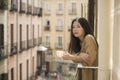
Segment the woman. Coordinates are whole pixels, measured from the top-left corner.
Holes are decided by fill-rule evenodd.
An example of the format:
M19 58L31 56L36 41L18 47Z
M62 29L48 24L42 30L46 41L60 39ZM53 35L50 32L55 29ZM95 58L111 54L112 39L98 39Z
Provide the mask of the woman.
M68 51L68 53L66 53L61 57L66 60L71 60L76 63L80 63L84 66L98 66L98 45L96 40L91 31L91 29L89 25L87 20L84 18L77 18L73 20L71 26L71 36L70 43ZM90 69L82 69L82 80L93 80L92 77L92 70ZM76 80L81 80L77 78L80 77L77 75L81 75L78 73L80 73L78 69L77 68L76 76ZM97 80L97 76L96 75L94 80Z

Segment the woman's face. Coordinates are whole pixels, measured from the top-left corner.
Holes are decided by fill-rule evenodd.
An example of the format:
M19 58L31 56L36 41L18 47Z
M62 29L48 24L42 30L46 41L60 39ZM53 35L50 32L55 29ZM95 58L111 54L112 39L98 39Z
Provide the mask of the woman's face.
M85 33L84 34L84 30L78 21L76 21L73 23L73 27L72 31L73 29L73 34L74 36L79 38L83 37Z

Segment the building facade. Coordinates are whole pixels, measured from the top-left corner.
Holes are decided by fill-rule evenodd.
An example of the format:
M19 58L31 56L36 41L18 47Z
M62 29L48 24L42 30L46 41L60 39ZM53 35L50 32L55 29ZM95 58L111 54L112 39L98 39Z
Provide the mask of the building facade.
M7 54L7 58L6 59L2 59L0 55L0 58L3 60L0 60L0 74L7 74L7 76L8 80L29 80L35 77L37 69L37 48L39 44L40 46L41 34L41 13L42 10L41 5L41 0L1 0L0 5L0 32L2 32L2 34L0 34L0 54L3 56L2 48L4 50L4 54ZM5 80L4 77L4 75L1 75L1 80ZM7 7L3 7L4 4Z
M42 26L42 41L43 45L47 47L48 49L49 50L45 52L45 59L46 63L45 63L47 67L48 71L46 72L56 71L66 73L68 69L67 70L68 66L72 64L72 62L63 60L57 57L56 52L57 51L64 51L68 50L68 48L70 37L70 29L72 20L78 17L83 17L87 18L87 16L88 10L87 12L88 6L88 1L86 0L44 0L43 3L43 9Z

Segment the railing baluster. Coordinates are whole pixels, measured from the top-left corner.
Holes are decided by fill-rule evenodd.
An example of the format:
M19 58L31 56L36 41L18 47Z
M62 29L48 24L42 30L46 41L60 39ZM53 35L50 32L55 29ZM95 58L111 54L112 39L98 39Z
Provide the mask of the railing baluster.
M79 72L78 70L78 72L79 76L78 74L78 80L82 80L82 69L91 69L92 71L92 80L95 80L95 70L98 70L98 67L94 67L86 66L82 66L78 67ZM86 77L87 77L87 76L86 75Z

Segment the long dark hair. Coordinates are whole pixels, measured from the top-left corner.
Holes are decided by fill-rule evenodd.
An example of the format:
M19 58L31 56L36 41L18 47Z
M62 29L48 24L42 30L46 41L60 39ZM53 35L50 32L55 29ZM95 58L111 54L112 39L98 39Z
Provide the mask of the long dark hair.
M85 34L85 37L88 33L89 34L93 35L90 27L88 21L84 18L77 18L73 20L71 24L71 35L70 39L71 37L70 42L68 50L70 54L71 53L72 55L72 53L76 53L80 52L81 48L81 44L80 46L81 42L80 39L74 36L73 33L73 29L72 31L73 27L73 23L76 21L78 21L84 30Z

